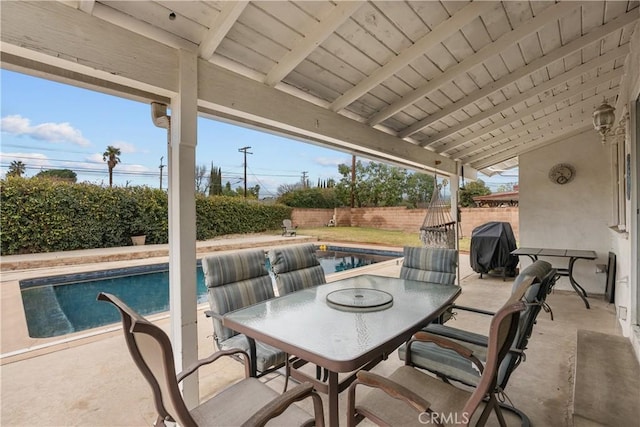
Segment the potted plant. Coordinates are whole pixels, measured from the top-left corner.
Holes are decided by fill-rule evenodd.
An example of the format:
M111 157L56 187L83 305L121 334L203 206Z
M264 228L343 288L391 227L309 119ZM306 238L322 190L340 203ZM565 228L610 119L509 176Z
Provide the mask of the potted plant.
M142 220L139 219L133 223L131 227L131 239L134 246L140 245L144 245L146 240L146 228Z

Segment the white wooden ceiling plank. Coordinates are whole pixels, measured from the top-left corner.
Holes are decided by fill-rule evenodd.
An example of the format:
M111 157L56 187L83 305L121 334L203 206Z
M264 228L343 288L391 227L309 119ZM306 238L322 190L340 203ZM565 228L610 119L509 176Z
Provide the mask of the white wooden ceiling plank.
M508 7L508 2L503 2L489 14L485 14L481 19L490 38L494 41L512 30L505 8Z
M446 70L454 66L459 64L455 58L442 44L438 44L431 47L426 53L426 57L430 59L439 70L439 77Z
M286 76L290 72L314 50L320 45L360 7L360 2L356 1L351 1L338 3L330 14L310 27L308 32L302 38L298 39L290 51L281 58L278 63L268 74L265 80L266 85L274 86Z
M258 72L263 76L273 67L275 61L256 52L237 42L231 38L227 37L222 42L216 51L217 54L241 65Z
M320 84L316 79L310 78L296 70L294 70L287 78L287 84L288 84L305 91L322 100L329 102L338 93L333 89Z
M615 79L619 79L622 74L622 68L605 74L589 81L580 86L572 88L556 96L548 98L544 101L510 115L504 119L482 129L481 133L472 137L475 138L487 133L494 129L497 129L509 123L531 114L548 106L562 101L595 87L604 82ZM431 140L429 143L434 146L436 152L445 152L467 141L466 137L458 140L453 144L445 146L438 144L434 144ZM442 135L448 134L451 129L446 132L443 132ZM436 138L440 138L440 133Z
M253 58L258 57L268 58L270 65L267 70L260 67L260 71L266 74L276 63L276 59L286 53L286 48L269 38L255 31L246 25L236 21L236 23L230 30L220 44L218 49L222 47L227 41L233 41L235 46L242 46L242 50L246 52L249 51L254 52ZM255 68L244 54L240 53L236 55L231 51L227 51L226 55L250 68ZM266 63L260 61L261 66Z
M549 80L548 75L545 69L539 69L530 74L531 81L533 82L534 86L539 86L544 83L544 82Z
M540 41L541 47L544 55L546 55L557 49L561 48L562 46L558 21L555 21L544 27L544 30L538 32L538 37Z
M602 39L601 43L599 43L597 47L600 48L603 53L609 50L613 49L617 47L621 44L621 37L623 32L623 28L621 30L611 33Z
M378 67L378 65L375 61L337 34L333 34L327 38L320 48L323 48L359 72L363 78L370 72Z
M369 120L369 124L374 125L380 122L399 111L407 105L412 103L417 99L426 95L446 81L453 79L460 73L464 72L469 68L482 62L501 52L508 46L516 42L526 35L547 23L549 19L554 19L576 8L576 4L569 2L564 3L559 3L546 9L540 14L534 18L524 23L517 28L501 37L495 42L486 46L482 49L458 64L449 68L442 74L421 88L405 96L377 114Z
M511 73L507 67L502 54L499 54L494 60L490 61L486 61L482 63L482 64L490 75L493 82L497 81L509 75Z
M587 33L597 27L601 26L605 22L604 18L605 6L605 2L601 0L593 0L588 2L584 2L582 6L582 20L581 33L583 34Z
M423 21L415 12L408 3L395 1L382 1L374 3L375 5L387 19L403 32L406 37L413 42L426 34L429 30ZM445 19L449 16L444 16L443 19Z
M247 5L248 1L227 2L223 7L222 11L212 20L201 40L199 46L199 56L204 59L209 60L222 41Z
M404 80L399 77L394 75L387 79L381 84L372 89L369 93L375 93L380 88L390 93L393 93L393 98L384 98L387 104L379 107L382 108L387 105L398 97L400 93L405 93L413 88L412 86L407 84Z
M407 84L411 88L407 90L412 90L416 88L420 84L424 82L424 78L421 74L417 72L413 66L407 66L395 73L395 76L400 79Z
M569 41L579 38L582 34L581 30L582 28L581 17L582 19L580 8L574 10L570 13L560 18L560 34L564 45Z
M459 31L457 31L442 41L443 46L451 53L457 62L461 61L465 58L470 56L474 54L475 50L471 46L465 36Z
M261 36L281 45L286 49L290 49L302 36L293 29L282 22L277 18L270 15L260 8L254 2L249 2L242 13L238 18L237 22L245 26Z
M533 82L531 76L532 75L528 75L524 77L515 82L515 85L518 90L520 94L525 92L533 88Z
M387 47L394 56L408 48L412 45L412 41L405 36L378 8L376 8L374 3L365 2L358 10L354 12L351 18L361 26L366 31L382 44Z
M333 1L309 1L303 0L301 1L292 1L291 3L295 4L299 8L311 16L316 17L325 16L329 10L333 9L334 5Z
M322 8L312 13L301 8L295 2L279 1L262 1L255 5L269 15L278 19L301 35L306 34L309 30L312 27L334 7L327 3L328 8Z
M561 61L557 61L550 64L545 67L546 71L547 74L549 78L554 78L568 71L565 67L565 64Z
M105 4L123 13L154 27L161 28L165 31L189 41L198 44L205 29L207 28L186 17L180 17L181 19L170 20L169 15L173 11L158 3L128 2L110 2ZM212 13L216 12L212 8Z
M325 68L323 63L317 63L306 60L297 67L296 71L300 74L305 76L309 79L314 80L324 87L331 88L331 92L334 93L338 92L346 87L350 87L349 82L334 74L333 70Z
M219 14L222 9L223 5L218 2L198 1L157 1L157 3L165 7L169 11L173 11L179 16L183 16L199 24L204 27L208 27L212 20ZM124 3L121 1L116 1L119 3Z
M476 104L470 104L461 109L459 109L467 114L467 116L472 116L478 114L482 111Z
M605 3L604 22L608 22L618 16L623 14L627 11L627 7L629 3L636 3L638 2L615 1L610 1Z
M466 40L470 45L474 52L479 50L492 42L492 40L482 20L474 20L469 23L460 29ZM502 11L501 6L499 9ZM497 8L493 9L497 10Z
M514 44L505 47L500 54L503 60L506 67L510 73L527 65L524 59L523 55L522 50L518 44Z
M466 74L461 76L451 81L455 86L460 89L465 97L472 93L473 93L479 89L479 86Z
M426 81L431 80L437 77L441 72L431 60L425 56L421 55L415 59L409 65L416 70L416 72L423 76L423 80L420 85L425 85Z
M537 31L521 39L518 43L521 49L523 58L526 65L527 64L540 57L543 56L543 53ZM549 25L542 27L541 32L548 26Z
M361 79L363 75L361 71L354 67L349 63L345 62L342 58L336 57L333 53L322 47L317 48L304 60L316 64L322 64L322 67L329 70L336 75L339 76L346 81L353 84Z
M92 15L104 21L118 26L131 31L135 33L177 49L183 49L189 51L195 51L197 48L197 44L179 36L173 33L139 20L101 3L96 3L93 9Z
M515 28L522 23L527 21L533 18L533 13L532 6L531 2L525 1L517 1L513 2L505 2L504 6L507 17L510 24L511 28Z
M452 14L443 5L440 1L425 2L420 0L416 1L410 0L407 3L414 12L429 28L433 28L450 17ZM460 2L460 7L464 7L468 4L468 0ZM391 1L392 4L396 2Z
M456 102L465 97L465 95L456 85L451 82L449 82L442 85L440 89L447 97L451 101L447 104L449 105Z
M476 66L467 71L466 76L473 81L478 88L478 90L494 82L494 78L489 73L484 63ZM501 59L498 59L494 62L502 62ZM477 94L477 91L472 92ZM505 73L506 75L506 68Z
M371 59L379 66L385 63L393 53L390 50L371 35L355 21L351 19L344 22L344 23L340 28L336 29L336 33L345 40Z

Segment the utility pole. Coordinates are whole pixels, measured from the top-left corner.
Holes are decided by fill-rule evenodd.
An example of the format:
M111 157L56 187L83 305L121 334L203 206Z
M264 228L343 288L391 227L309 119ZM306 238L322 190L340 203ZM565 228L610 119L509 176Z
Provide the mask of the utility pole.
M163 175L162 177L163 169L165 166L163 163L163 155L160 160L159 171L160 169L160 190L162 190L163 180Z
M302 174L302 182L303 188L307 188L307 175L308 171L303 171Z
M247 194L247 154L253 154L253 153L246 151L251 148L250 146L246 146L239 149L238 151L244 153L244 197L246 200Z
M356 156L352 154L351 180L351 186L350 203L350 207L354 209L355 200L355 196L356 174Z

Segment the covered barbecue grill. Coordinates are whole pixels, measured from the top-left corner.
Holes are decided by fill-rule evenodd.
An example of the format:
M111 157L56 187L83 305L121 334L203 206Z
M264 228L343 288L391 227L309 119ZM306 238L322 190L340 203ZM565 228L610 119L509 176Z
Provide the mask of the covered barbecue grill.
M482 279L482 273L488 273L492 271L500 271L503 277L515 275L515 270L519 260L517 255L511 255L511 251L516 249L516 242L511 225L507 222L489 222L475 228L472 232L470 251L470 261L472 269L479 274Z

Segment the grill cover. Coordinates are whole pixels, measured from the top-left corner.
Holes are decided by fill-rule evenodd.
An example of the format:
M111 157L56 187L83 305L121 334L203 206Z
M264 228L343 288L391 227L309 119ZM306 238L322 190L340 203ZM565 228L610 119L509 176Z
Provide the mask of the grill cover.
M518 256L509 253L516 249L516 242L511 225L507 222L489 222L475 228L472 232L470 250L470 261L472 269L478 273L487 273L498 268L503 269L506 275L513 275L519 260Z

